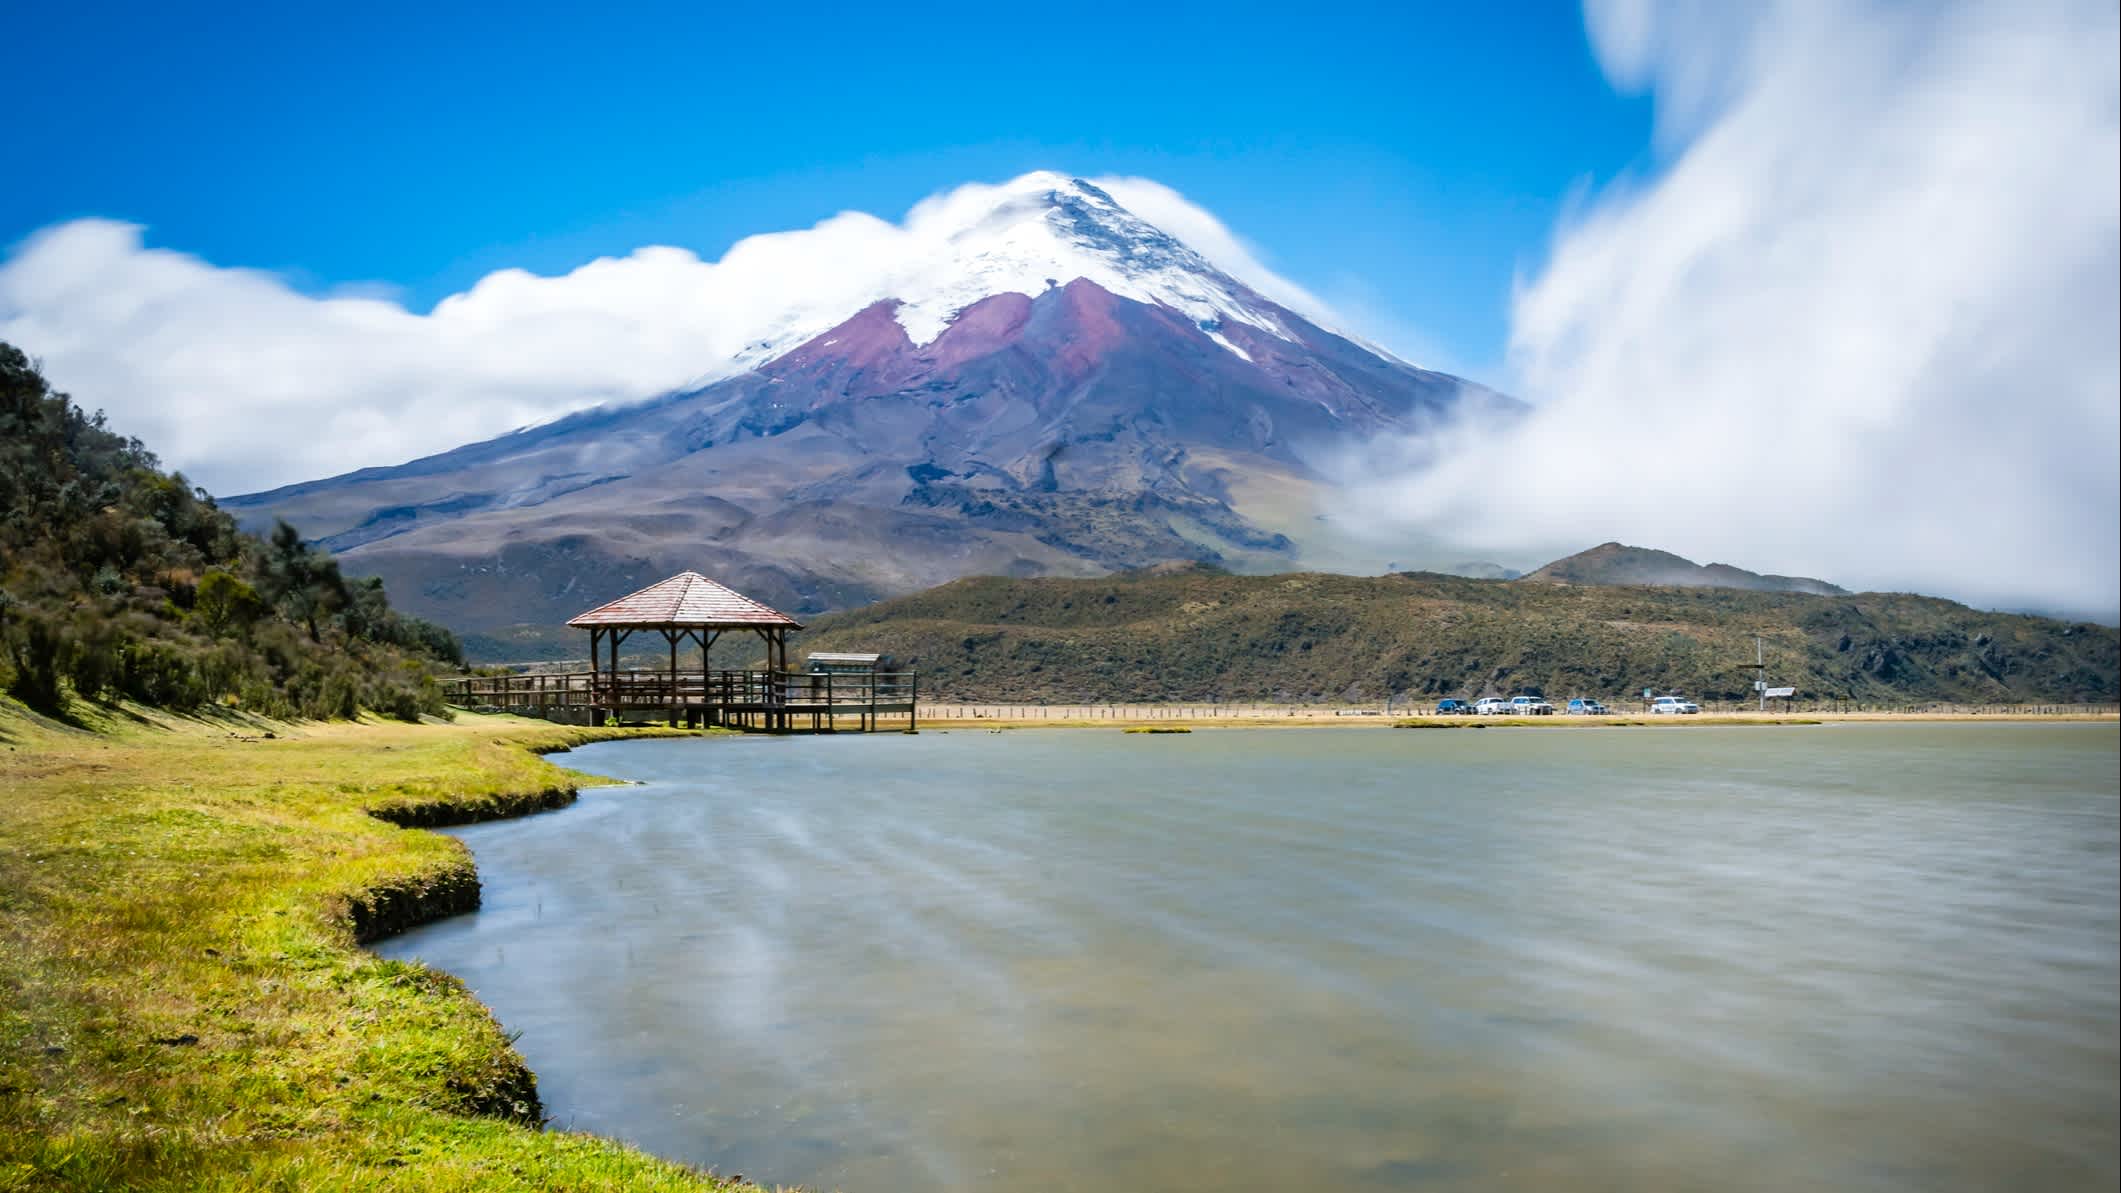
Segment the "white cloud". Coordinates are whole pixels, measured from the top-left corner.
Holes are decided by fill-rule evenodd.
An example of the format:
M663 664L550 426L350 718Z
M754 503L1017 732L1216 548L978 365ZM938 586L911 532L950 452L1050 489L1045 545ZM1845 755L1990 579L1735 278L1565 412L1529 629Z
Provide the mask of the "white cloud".
M552 277L502 269L418 315L383 288L358 286L312 297L269 272L224 268L176 251L144 248L140 227L100 220L75 221L36 233L0 265L0 336L42 361L50 379L215 492L234 493L403 461L605 402L641 399L740 370L834 325L866 305L931 277L951 235L1005 194L1051 175L996 185L971 184L921 202L900 224L849 212L806 229L749 237L712 263L680 248L648 247ZM1141 179L1112 179L1113 194L1262 292L1306 312L1323 310L1308 294L1264 269L1219 222L1169 189Z
M891 248L894 226L864 215L842 215L806 231L744 240L711 266L685 250L651 247L550 278L504 269L418 315L387 299L348 294L311 298L270 273L222 268L178 252L143 248L139 227L98 220L81 220L39 232L0 268L0 336L42 360L52 381L212 489L236 492L408 459L605 401L643 398L731 368L753 337L832 322L822 312L850 313L860 303L844 281L864 259Z
M1421 466L1370 479L1359 496L1364 512L1487 550L1537 557L1613 538L1766 570L1812 574L1855 586L1940 592L1978 603L2114 614L2117 596L2117 437L2121 437L2121 214L2115 9L2105 1L1699 5L1677 0L1590 0L1592 38L1616 83L1652 85L1673 160L1655 179L1615 186L1558 230L1548 263L1515 296L1511 352L1516 389L1539 408L1511 430L1461 428Z

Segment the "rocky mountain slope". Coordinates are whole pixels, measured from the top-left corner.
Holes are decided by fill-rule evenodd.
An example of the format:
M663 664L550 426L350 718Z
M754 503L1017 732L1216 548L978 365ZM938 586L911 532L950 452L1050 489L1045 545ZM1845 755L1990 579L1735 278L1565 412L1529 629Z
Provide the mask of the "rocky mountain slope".
M1000 189L988 208L966 213L946 252L916 275L878 280L878 300L823 327L774 328L743 372L641 405L599 409L425 459L227 500L250 526L285 517L341 556L349 570L380 575L411 609L474 633L525 623L547 624L683 569L700 570L791 613L840 609L973 574L1089 576L1176 559L1262 572L1303 566L1324 534L1313 493L1329 456L1371 436L1411 433L1459 413L1506 416L1516 403L1458 379L1405 364L1275 303L1081 180L1034 174Z
M1533 691L1556 699L1585 694L1612 700L1651 686L1713 699L1745 699L1754 677L1754 634L1763 636L1770 679L1797 687L1801 698L1867 701L2074 702L2121 700L2121 632L2111 627L1981 611L1941 599L1895 594L1824 595L1700 587L1624 587L1478 580L1424 572L1365 577L1318 574L1245 576L1186 566L1091 579L970 579L819 620L797 642L801 650L884 650L922 670L922 690L937 697L1012 701L1423 700Z

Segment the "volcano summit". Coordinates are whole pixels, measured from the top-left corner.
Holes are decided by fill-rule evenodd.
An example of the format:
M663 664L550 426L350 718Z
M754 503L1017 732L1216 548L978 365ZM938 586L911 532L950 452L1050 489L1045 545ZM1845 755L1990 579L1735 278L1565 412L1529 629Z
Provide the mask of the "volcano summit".
M409 608L474 633L550 621L678 570L700 568L776 606L800 613L850 606L972 574L1083 576L1183 559L1250 571L1321 565L1333 534L1316 513L1323 460L1379 434L1412 434L1444 417L1515 410L1516 403L1460 379L1412 366L1288 309L1083 180L1040 172L928 213L936 251L878 269L865 306L772 315L708 382L641 403L607 405L430 457L232 499L225 503L253 526L283 516L343 556L349 569L381 575Z

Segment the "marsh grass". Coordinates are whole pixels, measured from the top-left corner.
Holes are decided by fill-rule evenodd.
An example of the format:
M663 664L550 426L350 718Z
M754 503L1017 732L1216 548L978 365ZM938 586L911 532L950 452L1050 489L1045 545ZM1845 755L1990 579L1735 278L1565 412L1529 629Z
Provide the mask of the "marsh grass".
M604 1139L542 1130L534 1079L491 1014L453 977L421 965L379 959L356 942L477 901L471 857L457 840L406 825L481 818L564 802L588 778L534 754L617 734L501 717L461 716L455 724L342 723L290 725L236 717L203 720L97 709L62 724L0 702L0 1190L499 1189L702 1189L739 1187Z

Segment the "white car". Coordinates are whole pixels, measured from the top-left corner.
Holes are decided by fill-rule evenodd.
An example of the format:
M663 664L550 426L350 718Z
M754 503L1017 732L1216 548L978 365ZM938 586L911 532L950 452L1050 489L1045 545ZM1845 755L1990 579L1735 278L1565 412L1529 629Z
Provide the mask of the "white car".
M1698 705L1679 696L1670 695L1654 697L1649 710L1651 714L1668 714L1672 715L1697 714L1701 711Z
M1475 713L1485 715L1504 714L1511 711L1510 702L1497 697L1488 697L1481 699L1475 703L1474 708Z
M1555 711L1553 706L1541 698L1532 696L1518 696L1509 700L1509 711L1518 715L1552 715Z

